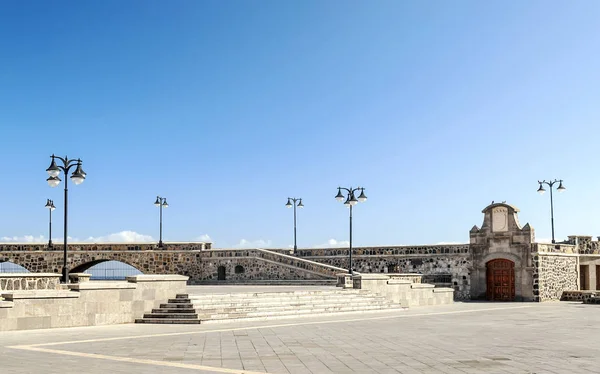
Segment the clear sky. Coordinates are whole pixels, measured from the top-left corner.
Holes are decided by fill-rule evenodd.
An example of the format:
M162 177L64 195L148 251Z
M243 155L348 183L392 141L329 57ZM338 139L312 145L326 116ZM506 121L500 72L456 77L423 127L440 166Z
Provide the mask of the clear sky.
M82 159L88 179L80 185L69 184L69 235L79 240L157 240L159 212L153 204L157 194L166 197L170 205L164 212L164 241L189 241L210 236L216 247L253 246L287 247L293 243L293 214L284 207L287 197L302 197L306 207L298 213L298 246L341 245L348 239L348 209L334 199L337 186L364 186L369 200L354 207L354 245L397 245L468 242L468 229L483 222L481 210L492 201L506 201L521 208L520 223L530 222L540 239L550 239L550 196L536 194L538 179L564 179L567 192L555 196L556 239L572 234L600 235L597 216L600 209L598 154L600 147L600 2L518 1L270 1L2 1L0 5L0 152L3 167L0 239L8 240L47 240L48 211L43 208L47 198L55 200L53 237L62 238L63 188L50 188L45 181L51 153Z

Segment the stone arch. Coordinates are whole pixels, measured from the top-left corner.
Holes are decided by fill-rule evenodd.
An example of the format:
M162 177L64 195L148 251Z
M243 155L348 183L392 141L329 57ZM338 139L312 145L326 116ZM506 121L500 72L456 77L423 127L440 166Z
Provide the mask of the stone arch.
M490 253L483 257L482 262L484 266L490 262L490 261L498 259L502 259L509 260L513 262L515 267L520 267L522 266L520 257L512 253L508 252L493 252L495 253Z
M241 265L236 265L234 270L235 274L243 274L245 271L244 267Z
M119 259L98 259L81 264L68 271L71 273L76 273L87 272L92 274L91 280L99 279L108 280L120 280L125 279L126 276L133 275L142 274L142 271L136 267L126 262ZM109 265L109 268L98 266L102 264Z

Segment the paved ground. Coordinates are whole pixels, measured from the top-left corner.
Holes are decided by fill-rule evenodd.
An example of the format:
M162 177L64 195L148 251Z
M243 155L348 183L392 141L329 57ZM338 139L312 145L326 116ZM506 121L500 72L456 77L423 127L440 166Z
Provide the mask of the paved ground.
M526 303L459 303L449 306L418 308L405 311L291 319L268 322L186 326L148 325L125 325L0 333L0 373L64 374L77 373L101 374L114 373L250 373L254 372L283 373L560 373L600 373L600 306L553 302L540 304Z

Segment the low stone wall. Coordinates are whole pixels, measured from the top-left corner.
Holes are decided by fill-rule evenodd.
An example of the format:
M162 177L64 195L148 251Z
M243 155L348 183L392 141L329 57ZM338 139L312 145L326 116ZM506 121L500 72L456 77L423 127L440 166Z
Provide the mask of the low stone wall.
M52 290L57 289L60 282L60 275L51 273L0 273L0 291L23 290Z
M355 271L364 274L372 273L385 274L403 273L402 274L416 273L427 277L430 283L451 286L454 290L455 300L467 300L471 298L471 275L472 259L468 253L468 245L400 247L394 248L356 248L358 254L353 254L353 267ZM348 249L333 250L315 249L299 251L311 254L320 254L324 256L304 257L307 259L344 269L348 269L349 261L347 255Z
M600 305L600 292L594 292L583 296L583 303L586 304L595 304Z
M377 274L362 274L353 276L353 288L358 289L364 289L376 294L384 296L389 300L406 307L427 306L451 304L454 300L454 290L451 288L437 288L433 285L418 282L414 282L414 279L405 279L393 278L387 275Z
M185 293L187 277L178 275L138 275L129 277L125 282L85 282L68 285L69 290L24 290L1 293L5 301L0 302L0 331L21 330L66 327L103 325L129 323L133 323L136 318L141 318L146 311L159 307L159 303L164 303L170 298L174 298L177 293Z
M562 301L579 301L585 304L600 304L600 291L564 291L560 299Z

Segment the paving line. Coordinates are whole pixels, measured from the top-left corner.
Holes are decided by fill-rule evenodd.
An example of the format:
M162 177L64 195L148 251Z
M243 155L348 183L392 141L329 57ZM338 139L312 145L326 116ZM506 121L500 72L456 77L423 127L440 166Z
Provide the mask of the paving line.
M258 372L246 370L231 369L219 367L213 367L201 365L180 363L168 362L153 360L114 356L76 352L43 348L28 346L21 346L19 347L10 347L24 350L63 355L80 357L98 359L122 362L138 364L145 364L149 365L188 369L200 371L208 371L232 374L269 374L265 372Z
M259 329L268 329L284 327L304 326L325 324L338 323L359 322L375 320L420 317L425 316L447 315L501 310L505 310L531 308L532 306L525 305L523 306L497 307L454 311L438 312L420 313L419 314L379 316L375 317L357 318L338 320L316 321L309 321L294 323L239 327L217 329L198 331L192 331L131 336L80 340L26 345L10 346L6 346L6 348L19 349L26 349L36 347L50 346L72 344L101 342L132 339L137 339L174 336L180 336L221 332L241 331Z

